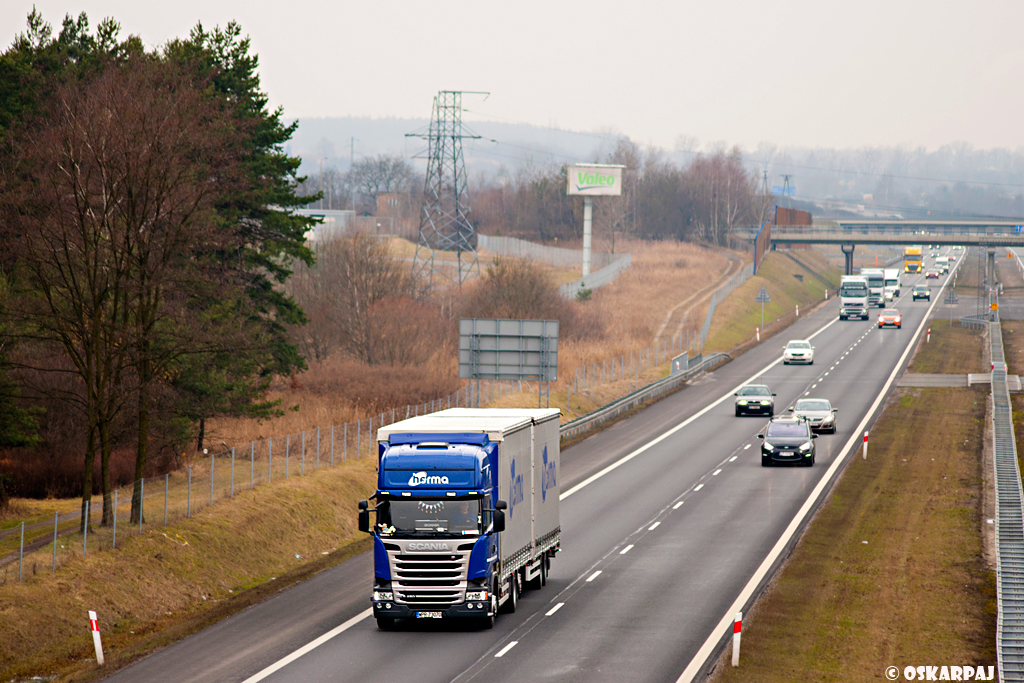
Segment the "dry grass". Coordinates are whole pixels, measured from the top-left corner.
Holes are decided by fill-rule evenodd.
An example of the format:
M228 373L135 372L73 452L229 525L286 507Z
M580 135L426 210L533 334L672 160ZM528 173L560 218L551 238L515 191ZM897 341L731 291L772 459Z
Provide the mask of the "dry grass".
M764 305L764 327L771 330L775 320L795 315L797 304L807 313L810 306L824 300L826 286L780 252L768 252L757 274L734 291L728 299L717 306L706 348L708 352L728 351L742 343L756 337L756 328L762 327L762 307L754 300L762 286L768 291L771 301ZM831 282L837 284L840 272L814 250L796 252L797 258ZM830 296L835 294L834 286L829 288Z
M105 644L115 662L128 650L137 654L160 642L159 631L177 628L208 611L222 608L240 593L316 560L357 539L355 503L375 487L375 462L365 459L241 493L230 503L205 509L188 520L123 540L116 552L99 552L71 558L57 574L29 575L25 583L4 585L0 605L0 679L87 670L92 646L88 631L84 626L87 609L97 609Z
M922 334L912 361L908 368L907 372L929 374L954 374L983 373L988 371L983 357L986 340L980 331L961 327L958 320L954 319L951 327L948 319L935 318L928 325L931 330L930 341L927 341L927 335Z
M995 664L994 636L996 619L994 578L982 556L981 499L985 392L978 389L923 389L904 392L894 399L872 429L872 447L867 461L855 456L766 596L762 597L745 620L740 668L732 668L723 656L714 679L719 682L748 681L788 683L792 681L883 681L886 666Z

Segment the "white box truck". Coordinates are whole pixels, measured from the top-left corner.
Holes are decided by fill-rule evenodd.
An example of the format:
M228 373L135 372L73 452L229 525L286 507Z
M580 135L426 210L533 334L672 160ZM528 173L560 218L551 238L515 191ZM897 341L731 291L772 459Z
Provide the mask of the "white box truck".
M840 303L840 320L847 320L854 317L866 320L868 319L869 295L867 278L859 275L841 276L839 293Z
M900 269L896 268L886 268L884 271L884 293L886 301L893 301L899 298L901 292L900 279Z

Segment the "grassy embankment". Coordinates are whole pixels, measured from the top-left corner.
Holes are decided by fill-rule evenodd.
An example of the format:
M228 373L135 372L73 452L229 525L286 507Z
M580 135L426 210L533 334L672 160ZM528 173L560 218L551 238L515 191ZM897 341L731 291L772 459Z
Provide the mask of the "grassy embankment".
M59 680L87 680L98 677L88 625L87 610L97 610L107 656L105 674L139 656L199 630L368 547L356 529L355 501L373 491L375 483L374 462L364 459L248 491L170 526L120 538L117 551L92 551L69 561L55 574L49 574L49 566L29 567L24 583L6 583L0 595L0 681L37 675L57 676Z
M806 314L812 306L824 300L826 286L781 252L768 252L757 274L735 290L726 300L717 305L705 352L727 351L755 337L755 329L761 326L762 307L755 299L762 286L768 291L771 301L764 305L764 328L761 335L762 340L795 319L796 307L800 306ZM841 272L816 250L792 251L794 256L828 281L829 297L835 296Z
M740 668L732 668L725 652L714 677L717 682L866 681L884 680L887 666L929 665L994 665L995 601L994 572L983 560L982 521L982 460L987 387L964 389L898 389L871 430L869 458L855 456L770 588L745 619ZM966 373L981 363L979 339L964 340L957 328L933 324L931 343L920 345L913 364L916 372ZM971 352L949 353L966 341Z

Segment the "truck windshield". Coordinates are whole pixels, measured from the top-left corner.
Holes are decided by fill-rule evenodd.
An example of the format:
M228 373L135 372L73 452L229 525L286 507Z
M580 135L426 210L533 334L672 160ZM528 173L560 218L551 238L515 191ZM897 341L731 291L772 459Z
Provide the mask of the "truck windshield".
M387 536L479 535L485 521L480 499L391 499L382 501L378 509L378 532Z
M864 283L846 283L841 286L840 296L847 297L862 297L867 295L867 288Z

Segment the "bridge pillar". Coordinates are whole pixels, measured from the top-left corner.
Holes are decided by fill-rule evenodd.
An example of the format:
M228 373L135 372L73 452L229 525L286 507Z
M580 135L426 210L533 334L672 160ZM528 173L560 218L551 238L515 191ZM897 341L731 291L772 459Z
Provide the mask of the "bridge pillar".
M855 244L841 244L840 247L842 252L845 256L845 275L853 275L853 257L855 248Z
M995 256L995 249L988 249L987 253L986 274L986 283L990 288L997 286L995 269L996 265Z

